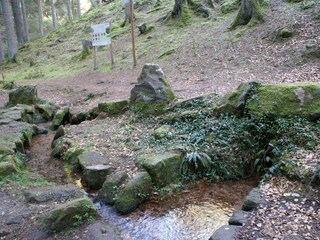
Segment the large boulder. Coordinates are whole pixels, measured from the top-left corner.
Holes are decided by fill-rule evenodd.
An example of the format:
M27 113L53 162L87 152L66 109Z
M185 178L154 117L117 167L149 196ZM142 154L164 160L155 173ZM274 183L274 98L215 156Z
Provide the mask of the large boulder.
M102 188L99 190L98 195L98 199L106 203L111 205L114 204L118 191L121 186L128 178L128 174L124 171L117 171L119 172L114 172L114 173L108 176L103 184Z
M103 156L96 152L92 151L90 152L85 152L79 155L79 163L83 172L83 176L82 180L83 184L92 189L100 189L106 179L106 176L109 175L115 171L115 168L110 166L107 159Z
M9 100L8 105L10 106L14 106L18 104L21 104L32 105L36 104L37 96L37 91L36 86L20 86L15 90L9 93Z
M181 153L173 152L167 152L163 153L156 154L156 153L146 155L140 160L143 168L147 170L151 177L154 183L159 186L163 186L177 181L181 178L180 171L181 164L183 160L183 157Z
M45 220L46 229L50 232L58 232L79 226L81 224L86 221L93 220L97 217L97 213L95 207L91 201L87 198L79 198L61 205L60 205L51 211L49 213Z
M251 116L255 116L260 117L265 116L278 117L299 116L304 117L310 120L315 121L320 118L320 83L295 83L293 84L281 84L261 85L257 88L255 93L247 103L246 108L248 112Z
M105 112L109 114L110 115L114 115L122 113L125 111L129 104L129 101L126 99L122 100L112 100L100 103L98 105L99 112Z
M130 101L134 106L135 109L139 111L154 113L163 111L167 106L175 97L173 92L162 70L158 65L154 64L145 64L139 77L138 78L138 82L135 86L131 91Z
M148 199L151 193L152 189L152 181L150 175L146 172L139 172L134 175L132 179L129 180L120 188L115 201L115 205L114 205L117 211L121 214L126 214L136 209L139 205L140 204Z
M84 191L79 187L77 185L69 184L68 185L54 186L42 187L24 190L23 193L27 201L27 202L36 203L41 203L50 201L63 202L71 199L78 198L86 196L85 195Z

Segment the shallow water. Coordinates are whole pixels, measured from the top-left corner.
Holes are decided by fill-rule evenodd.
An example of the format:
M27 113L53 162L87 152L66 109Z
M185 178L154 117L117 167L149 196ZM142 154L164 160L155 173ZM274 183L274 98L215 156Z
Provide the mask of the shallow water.
M165 240L172 239L179 240L186 239L199 240L208 239L212 234L214 230L227 223L232 209L224 207L218 204L203 203L198 205L190 204L185 206L185 207L173 209L166 212L160 216L149 210L145 211L142 215L134 213L124 217L117 214L112 207L102 205L100 209L100 213L102 217L119 228L122 239L143 240Z
M251 180L230 181L215 183L209 183L205 181L199 181L198 183L188 187L177 194L163 201L157 197L152 197L151 200L143 204L137 210L127 215L121 216L111 207L98 202L97 201L96 205L101 216L119 229L121 233L121 237L126 240L206 240L221 226L227 224L230 216L235 209L240 209L245 196L257 182L256 178Z

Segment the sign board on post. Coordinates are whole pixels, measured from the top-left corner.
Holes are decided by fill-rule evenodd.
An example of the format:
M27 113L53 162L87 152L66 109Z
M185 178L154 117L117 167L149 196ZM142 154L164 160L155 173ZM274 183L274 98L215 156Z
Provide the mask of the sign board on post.
M111 35L110 32L111 28L111 24L109 23L103 23L99 24L93 25L91 27L93 31L92 34L92 45L94 49L94 69L96 69L96 48L97 46L101 46L110 45L111 63L114 64L113 54L112 47Z

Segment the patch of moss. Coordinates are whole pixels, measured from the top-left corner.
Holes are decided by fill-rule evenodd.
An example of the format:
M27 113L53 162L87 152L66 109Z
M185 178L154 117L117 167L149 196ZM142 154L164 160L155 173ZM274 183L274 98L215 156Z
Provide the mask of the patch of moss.
M316 4L316 2L314 1L307 1L309 2L304 2L300 5L300 9L302 10L306 10L311 8L315 6Z
M240 1L238 0L224 0L221 5L220 10L222 14L227 14L234 11L238 9L240 5Z

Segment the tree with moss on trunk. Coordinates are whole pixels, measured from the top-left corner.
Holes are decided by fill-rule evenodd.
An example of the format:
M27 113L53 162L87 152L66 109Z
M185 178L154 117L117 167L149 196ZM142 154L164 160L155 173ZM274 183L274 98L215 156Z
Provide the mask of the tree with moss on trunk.
M238 14L229 27L231 29L233 29L240 25L246 25L250 22L254 24L260 21L263 21L263 14L261 6L261 0L241 0L241 5Z
M11 0L12 8L14 19L16 33L19 45L21 46L22 45L27 41L27 36L24 25L22 15L23 17L22 11L21 4L20 0Z
M201 14L204 17L209 17L211 14L211 10L210 12L209 7L213 7L211 6L208 7L206 6L200 2L191 0L175 0L175 3L172 11L171 12L171 18L173 19L177 19L181 17L182 17L184 10L183 12L183 8L184 4L188 4L189 8L195 13Z
M17 41L14 29L14 25L12 17L12 10L11 6L10 1L6 0L0 0L1 5L3 14L3 19L5 27L7 39L8 51L8 56L10 61L12 61L13 60L16 53L17 53L18 47Z

